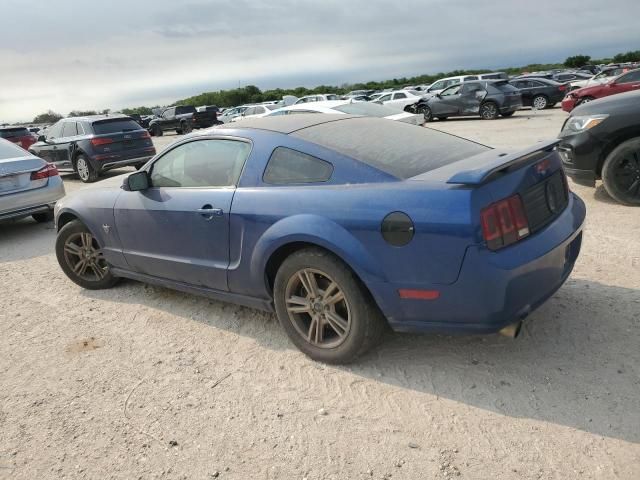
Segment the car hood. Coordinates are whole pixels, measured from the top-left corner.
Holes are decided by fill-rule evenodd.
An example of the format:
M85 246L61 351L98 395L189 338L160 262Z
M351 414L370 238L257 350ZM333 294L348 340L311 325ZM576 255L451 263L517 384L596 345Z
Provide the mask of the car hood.
M607 82L603 83L601 83L587 86L573 91L574 92L570 92L579 96L593 94L598 92L602 90L602 88L605 88Z
M591 102L585 103L574 109L571 113L572 116L580 115L601 114L613 113L613 111L632 109L636 111L640 111L640 91L632 91L628 92L604 97Z

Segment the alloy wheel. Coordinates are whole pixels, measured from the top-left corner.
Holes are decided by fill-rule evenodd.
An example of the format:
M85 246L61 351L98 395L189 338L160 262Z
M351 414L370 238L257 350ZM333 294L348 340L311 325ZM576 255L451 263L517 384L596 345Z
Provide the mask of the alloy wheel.
M79 177L84 181L88 180L90 175L89 168L89 167L85 158L80 156L77 160L76 167Z
M481 111L482 118L487 119L492 119L496 118L498 113L495 104L491 103L487 103L482 106L482 113Z
M613 168L613 172L616 184L621 191L632 197L640 198L640 152L637 150L626 150L617 160Z
M89 232L83 232L70 235L66 240L64 246L64 257L67 264L74 274L80 278L87 281L99 281L105 278L108 272L109 268L103 256L103 254L94 237Z
M285 298L287 313L291 322L300 336L313 346L321 348L333 348L343 343L349 335L351 324L351 315L349 303L342 289L328 274L316 269L306 268L296 272L288 281L285 292Z
M539 97L535 97L533 103L533 107L538 110L541 110L546 108L547 106L547 102L546 98L542 96L537 96Z

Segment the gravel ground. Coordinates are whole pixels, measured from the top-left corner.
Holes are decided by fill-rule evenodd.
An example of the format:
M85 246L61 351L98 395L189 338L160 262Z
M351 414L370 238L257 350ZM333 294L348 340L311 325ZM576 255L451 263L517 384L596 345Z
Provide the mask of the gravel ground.
M514 341L497 336L464 337L391 335L382 346L350 367L332 367L312 362L292 347L272 315L128 281L109 291L84 291L65 278L53 257L54 225L38 225L29 219L0 226L0 479L62 478L99 479L432 479L457 477L471 479L640 479L640 210L614 204L602 189L574 187L588 205L588 217L581 256L569 281L551 300L529 317L521 337ZM521 147L556 135L566 115L557 109L540 112L521 111L512 118L493 121L450 120L429 125L493 146ZM73 177L65 177L68 192L81 186ZM167 136L155 140L165 145L177 136Z

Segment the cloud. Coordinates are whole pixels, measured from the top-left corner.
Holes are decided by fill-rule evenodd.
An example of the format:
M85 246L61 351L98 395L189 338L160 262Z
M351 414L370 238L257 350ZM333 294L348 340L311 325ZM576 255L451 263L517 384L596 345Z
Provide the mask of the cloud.
M53 10L48 0L30 2L28 21L4 22L0 35L0 121L26 120L50 108L65 113L73 109L113 109L143 104L161 104L204 91L253 84L263 87L332 84L415 75L462 68L494 68L538 62L560 61L572 54L583 53L598 57L638 48L635 22L640 14L640 1L618 0L615 9L599 0L528 1L518 0L496 0L488 3L471 0L340 1L282 0L218 0L177 2L173 0L91 2L91 8L79 0L58 0ZM3 0L2 18L24 18L24 1Z

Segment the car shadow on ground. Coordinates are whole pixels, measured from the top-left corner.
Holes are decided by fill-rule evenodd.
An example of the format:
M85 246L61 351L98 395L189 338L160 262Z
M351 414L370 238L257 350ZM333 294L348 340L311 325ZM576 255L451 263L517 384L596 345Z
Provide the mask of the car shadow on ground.
M55 237L55 229L53 221L42 223L38 223L30 217L17 220L6 220L0 222L0 264L7 262L19 261L42 256L52 253L54 249Z
M389 334L382 345L352 365L331 368L362 377L364 382L379 382L451 400L504 415L559 424L600 435L640 443L640 383L638 370L640 363L640 291L580 280L570 280L551 300L528 318L520 338L514 340L496 335L468 336ZM128 281L115 288L121 292L109 300L139 304L151 316L156 312L167 313L251 338L266 348L279 351L292 349L274 315ZM102 292L83 291L83 295L101 299Z

